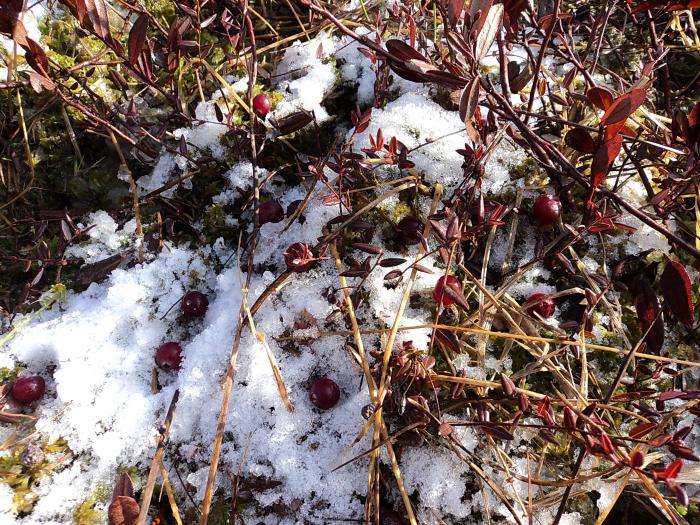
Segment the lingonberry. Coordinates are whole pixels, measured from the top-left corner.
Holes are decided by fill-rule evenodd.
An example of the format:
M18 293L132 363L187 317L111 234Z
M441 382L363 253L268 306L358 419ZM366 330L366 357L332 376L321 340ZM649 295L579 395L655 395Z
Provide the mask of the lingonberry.
M270 111L272 107L272 102L270 97L265 93L260 93L253 98L253 109L256 114L261 117L265 117Z
M186 293L181 300L181 309L184 314L189 317L203 317L207 311L209 302L207 297L202 292L192 290Z
M417 218L413 216L407 216L402 218L397 225L397 233L400 240L407 245L411 245L420 244L424 227L423 223Z
M29 375L17 379L12 387L11 394L14 399L19 402L26 405L38 400L45 394L45 382L43 378L37 375Z
M555 302L551 299L546 299L538 303L527 308L528 313L532 315L537 314L543 318L548 318L552 316L555 312L556 306ZM535 293L528 298L527 302L530 303L538 300L546 296L546 294L540 293Z
M155 356L155 361L157 366L162 369L169 372L172 371L179 370L182 359L182 348L178 342L166 342L157 349Z
M340 397L340 390L337 384L332 380L328 378L322 378L315 381L312 385L310 391L310 399L313 404L320 409L327 410L336 405Z
M444 306L448 306L454 303L453 301L444 290L446 284L450 288L456 289L461 291L461 285L458 279L451 275L446 276L442 275L438 280L433 291L433 297L436 303L440 303Z
M258 211L259 223L261 225L269 223L277 223L283 220L285 214L281 205L275 200L269 200L260 204Z
M560 199L558 197L549 195L541 195L535 202L533 206L533 215L535 219L540 225L545 226L550 225L556 222L560 216L562 207Z
M303 243L294 243L287 248L283 255L287 268L296 273L306 272L315 265L316 261L308 245Z

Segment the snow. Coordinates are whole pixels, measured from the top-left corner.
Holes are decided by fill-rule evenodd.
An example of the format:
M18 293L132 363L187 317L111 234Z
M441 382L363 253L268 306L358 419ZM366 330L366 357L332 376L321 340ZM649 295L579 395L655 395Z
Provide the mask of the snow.
M21 525L67 522L76 507L101 484L111 486L118 468L127 464L145 471L151 463L158 431L176 389L180 393L166 461L178 464L197 501L203 498L222 396L221 381L233 346L244 279L232 248L220 240L200 248L170 245L153 259L128 269L116 269L107 280L69 297L25 326L3 351L3 363L18 363L47 379L47 394L36 409L38 431L50 439L64 438L75 455L72 463L41 480L36 491L40 498L30 518L0 515ZM223 444L220 469L277 480L281 485L253 495L257 504L245 509L244 517L263 523L326 523L338 517L349 520L361 518L367 486L367 458L362 458L333 472L336 465L369 449L368 438L349 448L364 422L361 410L370 402L361 369L346 349L347 339L340 336L317 337L319 331L348 328L326 320L336 308L325 292L330 289L340 296L334 260L325 259L310 272L295 275L261 307L254 319L277 361L295 411L285 410L265 349L246 326L242 335L226 427L230 435ZM428 184L444 184L449 193L463 179L462 158L457 152L468 140L458 113L438 105L429 88L395 80L395 99L373 110L370 127L354 137L354 152L367 147L380 128L387 140L394 136L411 150L410 159ZM320 123L331 119L322 102L341 80L356 86L358 103L365 106L373 100L374 71L356 43L323 34L308 42L297 42L287 49L274 72L275 89L285 95L271 116L276 119L301 109L313 112ZM491 509L508 518L509 513L491 489L480 490L469 467L452 452L434 445L404 449L400 463L407 491L418 495L420 523L435 523L435 515L466 519L482 511L485 496ZM270 223L262 225L248 299L251 305L285 268L282 252L294 241L315 245L327 222L338 214L338 207L322 205L328 190L320 185L310 193L304 224ZM134 245L135 221L120 226L106 211L91 213L79 227L88 229L88 240L68 249L68 256L95 262ZM197 106L195 125L173 131L175 138L185 137L195 158L207 155L226 163L228 150L220 143L226 127L216 121L214 105L223 103L216 97ZM372 326L392 326L406 284L389 286L378 269L365 281L369 296L361 321ZM484 191L498 194L526 184L511 181L510 171L526 159L524 150L504 140L495 148L485 167ZM154 191L191 169L187 158L163 151L151 173L137 180L141 192ZM212 200L216 205L231 205L252 187L253 165L246 161L231 164L223 176L226 187ZM159 373L160 391L151 390L154 350L165 341L180 341L184 350L182 368L177 374ZM550 272L538 265L529 269L507 293L519 301L535 292L554 293ZM342 401L330 411L319 411L308 400L308 387L314 379L326 376L339 383ZM178 301L189 288L206 292L211 303L204 319L187 321L179 315ZM487 354L485 370L474 366L468 355L455 361L469 378L485 379L512 365ZM431 257L420 262L435 273L417 273L412 298L428 298L443 269ZM455 435L467 450L495 463L483 447L483 431L470 427L454 427ZM484 470L508 493L527 500L527 485L487 465ZM625 239L640 252L651 247L667 248L666 240L642 227ZM534 436L523 431L508 453L513 460L512 471L527 477L528 462L519 455ZM432 313L412 299L402 317L403 326L433 323ZM284 208L309 194L303 185L282 188L271 185L268 189ZM535 257L535 236L528 236L514 248L513 267ZM420 349L430 344L430 329L400 331L395 345L411 340ZM507 238L504 229L497 234L490 266L501 269ZM416 247L384 256L407 258L398 269L407 270L416 257ZM295 510L288 518L266 515L263 507L275 504ZM588 485L601 493L600 508L611 499L612 489L594 479ZM0 514L13 496L7 486L0 483ZM388 215L399 203L398 197L389 195L380 208ZM252 230L249 211L228 220ZM302 316L313 319L315 327L294 330L294 322ZM576 513L564 515L561 524L576 525L582 517ZM385 340L373 335L364 340L368 348L377 347ZM522 230L535 231L527 216L520 216ZM218 486L230 492L226 475L218 476ZM592 272L600 265L588 256L583 261ZM306 337L302 343L282 340L292 334ZM233 89L246 89L247 78L236 80ZM549 508L538 519L545 524L555 510ZM379 169L376 175L389 180L395 173ZM424 211L430 201L423 196L416 205ZM167 198L178 192L177 185L162 194ZM331 179L337 175L327 168L325 174ZM537 193L528 187L526 199ZM640 188L629 185L630 196ZM269 173L258 167L261 179ZM545 494L536 486L533 496Z
M84 223L79 223L75 226L81 230L87 230L86 234L89 239L69 247L66 251L66 258L82 258L85 263L95 263L119 252L133 245L136 228L136 219L131 219L120 228L115 220L105 211L98 211L89 214Z

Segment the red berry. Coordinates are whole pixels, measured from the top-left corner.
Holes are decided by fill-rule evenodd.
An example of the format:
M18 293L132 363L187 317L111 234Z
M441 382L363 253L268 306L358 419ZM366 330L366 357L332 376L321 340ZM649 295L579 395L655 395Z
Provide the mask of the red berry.
M270 111L272 107L272 102L269 96L265 93L260 93L253 98L253 110L258 116L263 117L267 115Z
M315 381L312 385L310 391L310 399L313 404L319 408L325 410L329 409L336 405L340 397L340 390L337 384L333 380L326 378L322 378Z
M258 211L259 215L259 224L261 225L269 223L278 223L283 220L285 214L281 205L276 200L269 200L260 204Z
M206 295L198 291L188 291L183 297L181 301L181 309L184 314L189 317L203 317L207 311L209 302Z
M424 225L418 218L411 216L407 216L402 218L397 225L397 230L398 236L405 245L412 245L419 244L421 241Z
M556 222L560 216L562 207L560 199L558 197L549 195L541 195L535 202L533 206L533 214L536 221L541 225L545 226L550 225Z
M296 273L302 273L311 269L316 263L316 261L308 245L303 243L294 243L287 248L283 255L287 268Z
M38 400L45 394L45 382L43 378L37 375L31 375L22 377L16 380L11 391L12 397L18 402L26 405Z
M551 299L546 299L534 305L529 307L528 306L527 311L532 315L537 314L543 318L547 318L551 317L554 313L556 308L556 303ZM540 293L535 293L528 298L527 302L529 303L537 300L546 296L546 294Z
M437 281L433 292L433 297L436 303L442 303L443 306L449 306L455 302L444 292L445 282L447 286L461 291L461 284L457 278L451 275L446 276L442 275Z
M172 371L179 370L182 359L182 348L178 342L168 342L161 345L157 350L155 357L156 366L168 372Z

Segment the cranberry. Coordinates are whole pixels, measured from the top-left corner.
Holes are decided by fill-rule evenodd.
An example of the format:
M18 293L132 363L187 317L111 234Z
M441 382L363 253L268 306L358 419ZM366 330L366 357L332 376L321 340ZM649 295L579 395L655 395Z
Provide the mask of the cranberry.
M269 96L265 93L260 93L253 98L253 111L260 117L265 117L270 111L272 107L272 102Z
M198 291L188 291L183 297L181 301L181 309L184 314L189 317L203 317L207 311L209 302L206 295Z
M546 299L534 305L529 307L528 306L527 311L532 315L537 314L543 318L548 318L552 316L555 312L556 306L555 302L551 299ZM535 293L529 297L527 301L528 303L533 302L542 298L546 296L546 294L540 293Z
M22 377L16 380L11 390L11 394L14 399L20 403L27 405L40 399L45 394L45 382L43 378L37 375L31 375Z
M178 342L168 342L161 345L157 350L155 357L155 361L157 366L162 369L169 372L172 371L179 370L182 359L182 348Z
M269 223L278 223L283 220L285 214L281 205L276 200L269 200L260 204L258 210L259 224L261 225Z
M327 410L336 405L340 397L340 390L337 384L332 380L328 378L322 378L315 381L312 385L310 391L310 399L312 403L320 409Z
M424 225L418 218L411 216L407 216L402 218L397 225L397 233L402 242L407 245L413 245L418 244L421 242Z
M316 261L308 245L303 243L294 243L287 248L283 255L287 268L296 273L302 273L307 271L315 265Z
M443 306L450 306L454 301L444 292L445 282L449 288L450 287L461 291L461 284L457 278L451 275L443 276L438 279L433 292L433 297L436 303L442 303Z
M550 225L556 222L560 216L562 207L560 199L558 197L549 195L541 195L535 202L533 206L533 215L536 221L541 225L545 226Z

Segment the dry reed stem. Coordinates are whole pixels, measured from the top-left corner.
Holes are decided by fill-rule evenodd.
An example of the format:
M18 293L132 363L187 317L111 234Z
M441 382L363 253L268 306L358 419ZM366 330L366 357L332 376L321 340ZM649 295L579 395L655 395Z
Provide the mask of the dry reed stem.
M158 437L156 451L153 458L145 486L144 486L139 515L134 525L144 525L146 521L155 484L157 479L157 475L160 468L165 450L165 444L169 434L172 421L174 417L177 401L179 397L179 390L176 390L171 401L164 423L162 432Z

